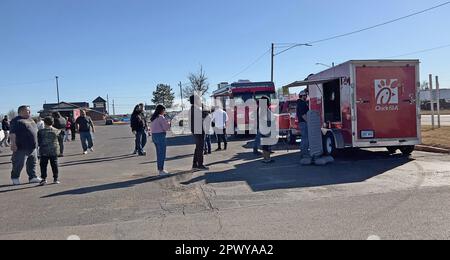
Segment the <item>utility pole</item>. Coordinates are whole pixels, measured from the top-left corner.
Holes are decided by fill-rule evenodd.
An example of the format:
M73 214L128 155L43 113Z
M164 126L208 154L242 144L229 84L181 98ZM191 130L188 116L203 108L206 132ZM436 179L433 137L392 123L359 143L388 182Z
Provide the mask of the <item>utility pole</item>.
M274 82L274 65L275 49L275 45L276 44L272 43L271 48L271 82Z
M284 50L277 53L275 53L275 43L272 43L271 48L271 82L274 82L274 60L275 56L277 56L290 50L297 47L304 46L310 47L314 45L312 45L308 43L304 44L294 44L290 47L288 47Z
M435 116L434 103L433 86L433 77L431 73L429 76L430 94L431 113L432 128L434 131L435 127Z
M113 105L112 103L113 109L113 115L115 116L116 115L115 112L115 101L113 98Z
M109 98L109 94L107 94L107 111L109 115L110 113L110 105Z
M59 77L57 76L55 77L56 81L57 95L58 108L59 108L60 102L59 87L59 83L58 81Z
M438 123L438 128L441 128L441 122L440 105L440 91L439 78L440 77L436 76L436 83L435 81L436 87L436 91L437 103L437 107Z
M179 84L180 90L181 104L182 111L184 111L184 107L183 96L182 86L182 82L180 80Z

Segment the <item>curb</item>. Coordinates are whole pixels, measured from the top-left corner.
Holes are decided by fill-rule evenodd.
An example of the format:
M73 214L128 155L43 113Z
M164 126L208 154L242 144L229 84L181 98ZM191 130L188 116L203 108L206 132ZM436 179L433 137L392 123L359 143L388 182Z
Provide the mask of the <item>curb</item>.
M446 149L429 146L423 145L417 145L415 149L417 151L429 152L433 153L450 154L450 149Z

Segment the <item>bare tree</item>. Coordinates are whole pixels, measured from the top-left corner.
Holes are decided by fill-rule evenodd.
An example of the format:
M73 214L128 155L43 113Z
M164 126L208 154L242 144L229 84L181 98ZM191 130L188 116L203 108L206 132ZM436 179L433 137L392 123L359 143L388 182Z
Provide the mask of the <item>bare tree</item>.
M7 114L10 120L14 118L18 115L16 110L12 109L7 113L9 114Z
M183 89L183 94L185 97L189 97L197 93L198 94L203 96L204 94L208 92L209 88L208 78L203 70L203 67L201 67L199 72L195 74L196 73L191 73L188 78L190 82L190 85L189 85Z
M423 92L424 91L429 90L429 83L427 81L423 81L420 88Z

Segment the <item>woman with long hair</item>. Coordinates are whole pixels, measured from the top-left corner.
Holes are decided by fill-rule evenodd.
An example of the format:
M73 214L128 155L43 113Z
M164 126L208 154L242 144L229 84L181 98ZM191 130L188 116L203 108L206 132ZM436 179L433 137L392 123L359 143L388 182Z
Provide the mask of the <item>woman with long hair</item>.
M166 141L166 132L170 130L170 125L169 121L165 118L165 114L166 108L162 105L158 105L155 110L151 118L151 126L152 138L154 145L155 143L157 158L157 165L159 173L162 176L168 175L168 172L164 170L164 162L165 164L167 146Z
M147 128L147 122L140 105L136 105L134 109L133 113L131 117L131 125L132 131L136 138L135 141L135 153L139 154L139 156L145 156L146 154L145 150L144 149L146 145L147 141L147 136L146 132Z

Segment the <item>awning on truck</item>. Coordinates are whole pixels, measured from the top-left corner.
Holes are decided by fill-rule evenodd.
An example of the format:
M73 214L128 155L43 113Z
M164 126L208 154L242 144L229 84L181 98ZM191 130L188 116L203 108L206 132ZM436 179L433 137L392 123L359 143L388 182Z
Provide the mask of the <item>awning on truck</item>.
M297 81L283 87L284 88L288 88L297 87L306 86L310 85L321 84L333 81L341 78L330 78L328 79L315 80Z
M298 87L305 86L321 84L329 82L340 79L341 78L329 78L327 79L313 80L297 81L283 87L283 94L289 94L289 89L294 87Z

